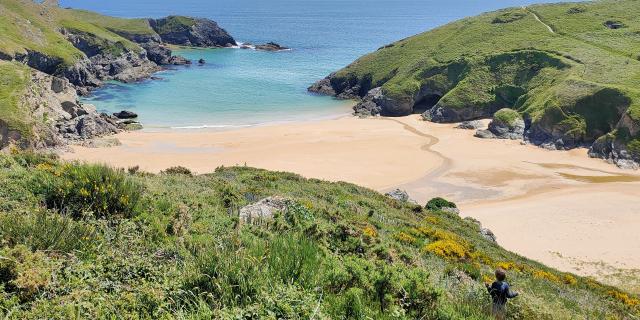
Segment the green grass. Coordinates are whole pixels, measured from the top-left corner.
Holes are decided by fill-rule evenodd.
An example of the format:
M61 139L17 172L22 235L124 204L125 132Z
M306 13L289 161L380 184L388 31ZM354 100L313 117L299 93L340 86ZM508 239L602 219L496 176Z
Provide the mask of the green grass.
M18 53L24 53L28 50L39 52L49 56L61 59L64 65L72 65L85 55L73 46L60 31L60 27L90 35L106 50L116 54L122 53L123 48L139 53L142 49L136 44L115 33L119 32L134 35L151 35L156 34L145 19L124 19L105 16L87 11L56 8L52 7L46 8L36 2L13 0L0 0L0 51L12 56Z
M85 10L67 9L69 10L65 10L69 16L73 16L77 19L96 25L100 26L106 29L117 33L120 32L135 35L152 35L156 32L151 28L147 19L140 18L136 19L126 19L106 16L93 12Z
M21 103L22 96L24 95L30 80L30 70L22 64L0 61L0 120L6 124L9 130L14 130L21 133L25 139L29 139L33 123L30 119L29 109Z
M506 108L498 111L494 114L494 119L499 121L509 126L510 127L514 127L516 121L521 120L522 120L522 116L516 111L511 109Z
M623 319L640 315L637 297L589 279L563 273L509 252L483 238L477 225L453 214L391 199L374 191L345 183L329 183L292 174L241 167L221 168L208 175L126 173L89 165L60 163L48 156L23 153L0 158L0 256L0 314L10 319L37 318L75 318L284 319L490 319L490 303L483 281L489 281L495 267L507 268L509 282L522 295L509 303L509 317L516 319ZM139 204L133 214L118 214L117 208L108 215L71 215L67 207L75 208L76 201L66 201L47 207L47 193L35 186L44 184L63 190L77 190L78 186L63 174L66 170L99 174L87 174L81 183L101 185L104 176L116 176L141 186ZM260 224L240 224L237 216L239 207L266 196L283 196L291 199L289 209ZM122 193L121 185L108 192ZM434 199L433 204L446 202Z
M339 91L359 83L366 89L381 86L386 96L401 103L405 101L419 103L425 88L441 93L442 97L437 106L458 112L473 110L488 117L501 108L512 108L531 118L539 128L575 130L575 125L567 127L566 122L578 120L584 124L577 140L591 142L600 135L611 131L622 115L628 113L635 122L634 126L640 125L640 24L636 18L640 13L640 7L636 0L605 0L578 4L570 3L531 6L526 8L511 8L463 19L415 36L395 42L363 57L338 72L332 79L332 83ZM622 21L627 27L615 30L608 29L603 23L608 20ZM555 31L551 33L543 23L548 25ZM542 22L536 20L535 13Z
M157 24L155 30L160 34L164 34L179 31L185 31L192 27L196 22L196 20L192 18L183 16L170 16L166 18L162 19L155 20Z

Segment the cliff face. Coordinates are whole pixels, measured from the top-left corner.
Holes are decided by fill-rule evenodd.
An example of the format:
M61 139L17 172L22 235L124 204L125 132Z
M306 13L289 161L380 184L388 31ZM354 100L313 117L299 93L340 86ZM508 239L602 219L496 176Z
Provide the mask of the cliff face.
M13 75L18 83L13 94L16 98L12 106L6 105L0 117L0 149L11 145L15 145L22 148L40 148L61 146L73 141L77 142L119 132L123 126L114 117L100 113L91 105L81 104L78 100L76 89L67 79L52 76L36 70L20 65L15 62L1 62L0 71L7 72L7 69L15 69Z
M171 16L166 18L149 20L150 25L158 34L163 42L175 45L203 47L228 47L237 45L236 41L223 29L214 21L207 19L196 18L177 16Z
M0 80L0 99L0 149L12 143L25 148L56 146L72 141L81 140L116 132L119 126L116 119L96 112L94 108L82 106L77 103L76 93L84 94L110 80L133 82L147 78L161 69L163 65L188 64L188 59L174 56L166 44L184 45L206 47L222 47L235 45L235 40L212 20L172 16L164 19L123 19L99 15L88 11L59 8L55 1L36 2L28 0L0 0L0 60ZM64 87L62 91L52 90L52 82L57 89ZM17 75L22 81L13 81Z
M640 63L638 56L640 45L634 32L640 25L635 18L640 11L635 0L614 0L587 3L544 5L507 9L461 20L386 46L361 58L310 87L309 91L362 100L354 109L357 115L399 116L422 112L425 119L436 122L457 122L492 117L495 112L504 108L514 109L524 117L526 125L525 140L551 149L567 149L582 146L593 146L591 155L608 158L622 166L629 166L627 162L616 159L640 161L640 147L636 153L634 145L640 146L640 90ZM614 29L606 21L618 21Z

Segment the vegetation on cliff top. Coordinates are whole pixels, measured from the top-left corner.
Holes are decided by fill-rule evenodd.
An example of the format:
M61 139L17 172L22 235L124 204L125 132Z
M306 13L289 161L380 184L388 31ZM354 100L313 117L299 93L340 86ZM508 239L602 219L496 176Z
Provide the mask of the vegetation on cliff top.
M490 281L495 267L508 269L510 283L522 294L509 307L510 319L623 319L640 315L638 298L592 280L557 271L514 254L483 238L477 224L436 208L455 206L442 198L431 202L432 211L414 204L400 202L370 190L345 183L330 183L289 174L242 167L220 168L212 175L193 176L177 169L158 175L138 173L135 167L127 173L95 165L61 163L49 156L21 153L0 157L0 300L0 313L9 319L72 318L298 319L490 319L490 303L483 282ZM289 199L286 210L276 213L273 219L254 224L240 223L237 208L268 196L281 196Z
M640 7L637 0L606 0L593 2L538 5L523 8L511 8L463 19L415 36L395 42L361 58L332 76L331 83L338 93L354 86L359 89L357 93L363 95L368 89L381 86L384 94L397 105L420 106L421 100L436 95L441 98L436 105L437 109L446 111L440 121L458 121L481 117L488 117L501 108L514 108L531 119L534 131L554 139L573 140L573 145L593 142L597 137L616 129L620 119L627 116L630 120L623 123L633 136L640 134L640 25L636 18L640 13ZM608 21L616 21L615 29Z

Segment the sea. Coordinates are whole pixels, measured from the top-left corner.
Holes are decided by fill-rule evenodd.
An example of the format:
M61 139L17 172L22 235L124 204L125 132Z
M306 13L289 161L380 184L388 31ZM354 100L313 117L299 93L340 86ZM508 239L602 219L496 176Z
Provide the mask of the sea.
M113 16L131 18L182 15L211 18L224 28L239 42L261 43L275 42L292 49L280 52L265 52L232 48L178 50L174 52L196 61L203 58L207 64L173 67L159 73L156 79L130 84L111 82L84 98L84 102L93 104L102 112L135 111L146 130L167 129L235 128L284 122L332 118L350 113L351 102L308 93L306 89L314 82L347 65L359 57L384 45L428 30L461 18L506 7L521 6L545 2L529 0L208 0L60 0L62 6L91 10Z

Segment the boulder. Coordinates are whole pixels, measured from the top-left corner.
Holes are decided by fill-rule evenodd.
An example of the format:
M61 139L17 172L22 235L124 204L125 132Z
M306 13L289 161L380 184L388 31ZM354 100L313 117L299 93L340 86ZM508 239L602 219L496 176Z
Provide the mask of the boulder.
M69 101L65 101L61 103L61 105L62 109L69 114L71 118L75 118L89 113L86 110L79 106L74 102Z
M198 60L198 64L202 65L206 64L206 60L202 58Z
M276 212L282 212L286 210L291 202L291 200L283 197L273 196L261 200L253 204L248 205L240 209L239 216L240 223L258 224L266 220L271 219Z
M481 228L480 233L484 238L494 243L497 243L497 239L495 235L490 229L486 228Z
M119 130L115 121L105 114L90 114L78 118L74 128L74 132L69 132L77 136L81 139L88 139L113 134L119 132Z
M462 122L455 127L455 128L460 129L471 130L475 130L480 129L483 125L484 124L480 121L478 120L474 120L472 121L466 121Z
M403 190L399 189L395 189L395 190L389 192L385 194L387 196L398 201L403 202L407 202L411 199L410 198L407 192Z
M51 88L51 90L55 93L60 93L66 90L66 89L68 85L68 80L61 78L56 77L52 77Z
M625 27L625 26L622 22L618 21L613 21L609 20L604 22L604 26L610 29L620 29Z
M122 110L122 111L114 113L112 114L119 119L130 119L137 118L138 116L137 114L131 111L126 110Z

